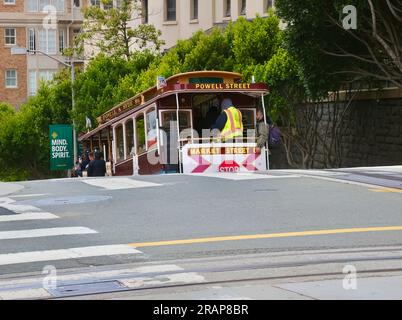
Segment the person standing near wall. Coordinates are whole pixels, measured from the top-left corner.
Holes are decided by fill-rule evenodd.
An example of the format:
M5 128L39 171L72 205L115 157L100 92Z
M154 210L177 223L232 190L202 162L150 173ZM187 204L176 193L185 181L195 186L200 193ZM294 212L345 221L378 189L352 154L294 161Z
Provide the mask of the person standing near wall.
M263 148L266 144L269 138L269 125L265 123L264 118L264 114L262 110L258 108L256 115L257 124L256 127L256 135L257 151L261 153L261 148Z

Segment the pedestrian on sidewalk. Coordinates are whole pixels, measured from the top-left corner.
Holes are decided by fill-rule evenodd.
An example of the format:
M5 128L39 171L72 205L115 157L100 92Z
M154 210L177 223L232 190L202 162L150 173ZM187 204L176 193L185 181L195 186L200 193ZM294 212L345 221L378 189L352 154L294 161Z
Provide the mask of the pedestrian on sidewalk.
M100 152L96 152L94 156L94 159L89 163L87 173L88 173L88 177L98 177L103 176L103 178L106 174L106 164L105 160L102 159L102 155Z

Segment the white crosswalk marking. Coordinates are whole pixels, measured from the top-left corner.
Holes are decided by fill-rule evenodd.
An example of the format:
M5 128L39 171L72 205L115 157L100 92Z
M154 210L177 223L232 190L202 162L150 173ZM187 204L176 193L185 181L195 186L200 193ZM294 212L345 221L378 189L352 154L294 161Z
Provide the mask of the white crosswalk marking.
M143 181L135 180L127 178L108 178L94 179L89 179L84 179L79 181L83 181L82 182L92 186L99 187L110 190L116 190L125 189L140 188L151 187L162 186L159 184Z
M48 195L49 194L26 194L24 195L11 195L8 197L15 198L25 198L36 197L40 197Z
M55 219L60 218L52 213L42 211L38 208L33 206L17 204L14 199L8 198L0 198L0 207L16 213L17 214L5 215L0 215L0 222L24 221L25 220L42 220Z
M47 261L66 260L90 257L118 255L131 254L137 254L142 252L126 245L106 245L104 246L82 247L53 250L49 250L22 252L6 253L6 246L2 247L2 253L0 255L0 266L14 264L20 264ZM58 237L96 234L98 231L82 226L70 226L68 227L58 227L29 229L0 231L0 240L6 240L11 241L21 239L32 239L31 241L45 237ZM10 214L0 215L0 223L9 222L19 223L20 221L35 220L59 219L59 217L49 212L44 212L40 209L36 207L19 203L12 199L4 197L0 199L0 209L3 208L13 212ZM14 228L18 229L18 225Z
M190 174L193 176L216 178L231 180L248 180L269 179L279 179L294 178L298 178L301 176L297 175L270 175L266 174L246 173L227 173L221 172L223 173L218 173L196 174Z
M58 219L59 217L55 215L48 212L28 212L26 213L20 213L22 214L0 216L0 222L25 221L26 220L41 220Z
M90 234L97 233L96 231L85 227L62 227L58 228L54 228L34 229L28 230L6 231L0 231L0 240L20 239L27 238L34 238L56 236L71 235L86 234Z
M65 249L53 250L40 251L24 252L4 254L0 254L0 265L6 265L26 263L49 261L65 260L92 257L120 255L135 254L142 254L142 252L127 245L107 245L101 246L82 247Z
M10 203L0 203L0 206L16 213L20 213L33 212L40 211L40 209L36 207L29 205L25 205Z

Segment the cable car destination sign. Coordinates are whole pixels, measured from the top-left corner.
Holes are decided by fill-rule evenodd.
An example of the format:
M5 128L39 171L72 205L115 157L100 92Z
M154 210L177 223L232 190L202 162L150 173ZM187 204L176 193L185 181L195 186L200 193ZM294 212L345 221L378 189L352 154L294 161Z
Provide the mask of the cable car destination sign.
M233 143L214 143L210 144L188 144L184 146L182 150L183 170L184 173L202 173L225 172L252 172L266 169L266 154L263 148L262 152L257 151L256 143L244 143L240 145Z
M73 168L73 129L71 125L50 125L49 128L50 150L50 170L52 171L67 170Z

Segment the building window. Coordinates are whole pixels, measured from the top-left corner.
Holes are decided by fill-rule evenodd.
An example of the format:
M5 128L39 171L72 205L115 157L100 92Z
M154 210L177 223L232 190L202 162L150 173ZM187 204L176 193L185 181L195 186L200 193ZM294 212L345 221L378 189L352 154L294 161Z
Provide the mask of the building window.
M9 5L15 5L16 4L15 0L4 0L4 4Z
M13 69L8 69L10 70L6 70L5 77L5 84L6 88L17 88L17 70Z
M105 10L109 10L113 8L113 0L104 0L102 4L103 4L103 9Z
M27 11L30 12L37 12L39 7L38 6L38 0L27 0Z
M36 79L37 74L36 71L30 70L28 76L28 87L29 85L28 92L29 96L34 96L37 92L37 77Z
M29 28L28 31L28 50L31 51L35 51L36 49L36 44L35 29L31 28Z
M5 28L5 44L8 45L16 45L16 29L14 28Z
M40 12L44 11L45 7L50 5L55 7L58 12L64 12L65 0L27 0L27 5L26 7L28 12Z
M57 72L56 70L40 70L39 73L39 77L40 81L47 82L52 81L54 77Z
M39 31L39 50L44 52L47 54L56 54L57 52L56 47L57 49L56 36L56 30L50 29L43 29Z
M61 30L59 30L59 52L62 53L63 53L63 52L65 48L65 30L63 29Z
M247 1L245 0L240 0L239 3L240 15L246 15L246 13Z
M165 0L166 2L166 21L176 21L176 0Z
M78 7L76 8L80 7L80 0L74 0L74 7Z
M142 22L143 24L147 24L149 20L148 17L149 7L148 0L142 0Z
M268 10L274 6L274 1L272 0L264 0L264 11L265 13L269 11Z
M64 8L65 4L64 0L52 0L52 5L55 6L58 12L64 12Z
M100 7L101 1L102 0L91 0L91 5L94 6Z
M196 20L198 19L198 15L199 9L198 0L191 0L191 20Z
M231 0L224 0L224 16L226 17L230 17L231 15Z

